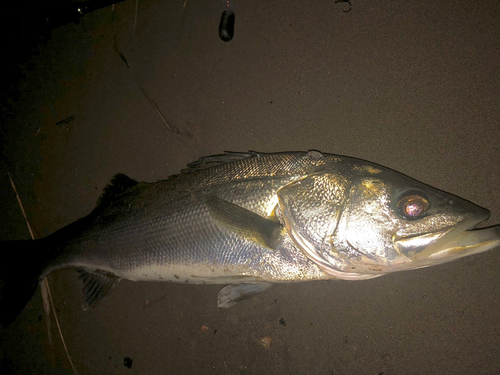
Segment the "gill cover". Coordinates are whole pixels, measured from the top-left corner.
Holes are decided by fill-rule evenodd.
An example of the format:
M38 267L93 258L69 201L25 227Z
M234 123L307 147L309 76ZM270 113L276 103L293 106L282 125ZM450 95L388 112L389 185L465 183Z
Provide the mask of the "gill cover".
M343 210L350 186L350 181L343 175L332 173L319 173L310 175L287 185L278 190L279 205L289 234L297 246L304 252L307 257L313 261L327 273L337 276L339 271L332 268L332 260L325 258L325 254L329 254L331 250L331 237L335 231Z

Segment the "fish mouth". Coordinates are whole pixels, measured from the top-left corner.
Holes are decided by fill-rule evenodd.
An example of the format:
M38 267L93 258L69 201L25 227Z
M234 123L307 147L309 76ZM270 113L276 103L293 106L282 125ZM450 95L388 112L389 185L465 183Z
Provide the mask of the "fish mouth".
M395 245L404 241L413 241L417 243L419 239L423 239L436 238L433 242L418 252L409 252L407 256L409 261L398 265L388 266L386 272L393 272L408 269L415 269L422 268L437 264L449 262L464 257L487 251L500 246L500 225L477 229L476 226L480 223L486 221L489 217L489 212L485 210L485 212L479 212L464 220L454 227L435 232L425 234L418 236L396 239Z
M393 239L395 247L405 248L406 251L398 251L399 255L395 259L379 262L375 259L365 259L358 261L343 259L346 263L343 268L332 267L331 263L317 252L315 248L296 231L291 228L292 240L303 250L307 257L326 273L335 278L349 280L361 280L375 278L390 273L401 271L423 268L452 261L460 258L490 250L500 246L500 225L478 229L475 227L480 223L486 221L490 215L489 211L482 209L452 227L448 227L441 230L417 235L396 237Z
M448 262L463 257L487 251L499 246L500 246L500 225L479 229L470 229L463 232L457 236L451 241L445 244L438 250L426 258L432 261L439 261Z
M500 225L476 229L478 224L487 220L490 215L488 211L482 210L477 212L453 227L448 227L441 230L417 235L394 237L394 244L399 254L395 259L377 264L372 264L364 262L353 262L356 266L358 273L374 277L395 272L423 268L453 261L457 259L487 251L500 246Z

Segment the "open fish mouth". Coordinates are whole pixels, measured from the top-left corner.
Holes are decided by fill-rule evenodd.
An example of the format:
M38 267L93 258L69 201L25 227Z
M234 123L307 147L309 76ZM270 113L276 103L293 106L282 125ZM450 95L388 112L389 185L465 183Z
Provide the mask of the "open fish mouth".
M451 261L463 257L487 251L492 249L500 245L500 226L497 225L492 227L477 229L467 230L456 237L451 241L445 244L437 251L429 256L428 260L436 260Z
M395 246L399 251L399 256L390 261L379 259L374 261L366 259L359 262L352 260L352 265L356 267L357 275L353 274L342 278L351 279L359 279L375 277L394 272L423 268L451 261L490 250L500 246L500 225L478 229L475 228L479 223L483 222L489 218L489 213L485 210L473 215L453 227L449 227L439 231L410 236L393 238Z
M311 245L296 232L292 230L294 239L301 247L310 259L314 261L323 271L339 279L352 280L372 279L390 273L427 267L456 260L460 258L484 252L500 246L500 225L480 229L476 229L477 225L487 220L491 214L487 211L482 209L453 227L448 227L438 231L408 236L395 237L392 241L400 254L391 260L381 258L367 257L364 253L359 260L345 259L346 268L335 268L314 251Z
M406 270L423 268L443 263L449 262L472 255L488 251L500 246L500 226L497 225L492 227L477 229L472 228L458 233L453 230L447 234L457 234L454 238L448 241L442 241L451 238L446 235L436 243L430 246L422 252L418 254L409 262L383 267L382 273L396 272Z
M453 261L460 258L484 252L500 246L500 225L478 229L475 228L479 223L483 222L489 218L489 213L478 213L463 221L453 228L437 232L416 236L411 239L403 239L398 241L412 241L416 243L419 240L434 238L435 240L421 251L406 255L411 262L387 267L386 271L393 272L408 269L416 269L447 262Z

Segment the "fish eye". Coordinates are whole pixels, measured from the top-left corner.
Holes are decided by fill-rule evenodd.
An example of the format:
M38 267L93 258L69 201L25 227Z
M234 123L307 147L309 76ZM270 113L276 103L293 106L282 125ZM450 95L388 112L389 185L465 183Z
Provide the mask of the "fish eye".
M427 210L429 206L429 202L421 196L417 195L412 195L402 198L398 203L398 207L403 216L410 219L417 219L421 217Z

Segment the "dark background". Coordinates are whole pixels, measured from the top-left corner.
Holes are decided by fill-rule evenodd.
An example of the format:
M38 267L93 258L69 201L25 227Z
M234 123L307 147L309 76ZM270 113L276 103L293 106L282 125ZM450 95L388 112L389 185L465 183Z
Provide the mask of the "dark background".
M217 37L223 1L180 0L130 0L86 15L79 22L44 32L34 25L41 2L3 11L5 50L3 60L10 66L2 71L2 156L0 166L0 239L29 239L29 234L8 178L10 172L36 236L44 236L89 213L109 179L120 171L140 180L153 181L166 178L197 158L226 150L271 152L313 149L362 158L388 166L436 187L461 196L491 210L490 224L500 224L500 3L496 1L352 1L352 11L344 13L350 6L330 0L292 1L237 1L235 39L226 44ZM66 344L78 374L500 374L500 254L498 249L449 264L362 281L315 282L278 285L267 292L221 312L215 308L219 286L121 282L99 308L82 312L81 284L72 270L61 270L49 276L50 288ZM0 337L0 374L72 374L52 315L49 339L39 291L20 316ZM264 348L259 340L267 335L273 340L269 349ZM125 357L132 359L131 369L124 365Z

